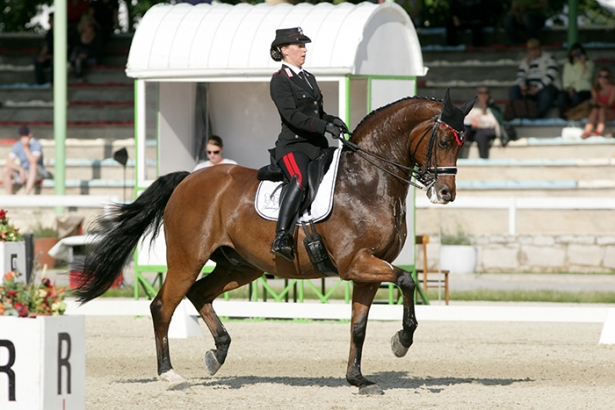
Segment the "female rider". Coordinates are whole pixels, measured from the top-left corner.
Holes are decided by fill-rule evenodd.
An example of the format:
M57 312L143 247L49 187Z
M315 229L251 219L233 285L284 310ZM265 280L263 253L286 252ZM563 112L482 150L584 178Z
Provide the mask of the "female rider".
M293 245L293 230L303 198L307 182L307 170L309 162L320 156L321 150L329 147L325 132L337 138L343 132L348 132L346 125L340 118L326 114L323 110L323 97L314 76L302 69L307 51L304 44L312 41L298 28L276 29L276 36L271 45L270 54L275 61L282 61L282 68L273 74L270 84L270 95L281 117L281 130L272 153L274 160L280 167L289 182L281 196L279 215L276 228L276 235L271 248L271 252L290 261L294 260Z

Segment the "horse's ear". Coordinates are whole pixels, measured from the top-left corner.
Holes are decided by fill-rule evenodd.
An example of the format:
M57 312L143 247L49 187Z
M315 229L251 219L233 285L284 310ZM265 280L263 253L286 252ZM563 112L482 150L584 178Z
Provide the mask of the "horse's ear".
M445 113L452 114L454 111L454 106L450 97L450 90L451 89L447 88L444 95L443 102L443 112Z
M475 97L465 102L460 109L464 114L464 116L468 114L470 112L474 105L477 99L477 96L475 96Z
M447 89L445 93L444 97L442 101L442 111L440 117L441 121L449 125L458 131L464 131L464 120L465 114L458 108L454 106L450 97L450 89Z

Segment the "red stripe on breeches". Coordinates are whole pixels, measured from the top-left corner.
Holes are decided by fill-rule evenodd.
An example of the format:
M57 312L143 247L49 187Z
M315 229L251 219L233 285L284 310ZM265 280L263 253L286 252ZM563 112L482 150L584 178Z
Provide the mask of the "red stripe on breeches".
M293 153L292 152L283 156L283 160L286 167L290 174L291 178L296 175L297 177L297 181L302 188L304 183L302 183L303 179L301 171L297 164Z

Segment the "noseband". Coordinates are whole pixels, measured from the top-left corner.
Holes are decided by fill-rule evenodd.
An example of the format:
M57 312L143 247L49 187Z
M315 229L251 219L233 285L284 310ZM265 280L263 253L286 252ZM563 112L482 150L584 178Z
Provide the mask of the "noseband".
M396 163L365 150L342 137L338 137L345 147L356 153L371 164L401 181L420 189L426 191L435 185L438 179L438 175L457 175L457 167L438 167L435 152L435 148L438 128L441 126L451 131L454 135L458 145L462 145L465 139L464 132L456 130L448 124L441 121L440 115L435 119L431 130L431 134L425 160L425 165L421 168L416 168L416 162L413 166L409 167ZM405 172L410 177L404 178L372 161L366 155L370 156L399 169ZM417 145L417 149L421 142L429 132L427 129L420 139ZM412 153L412 161L416 153ZM433 161L433 167L428 166Z

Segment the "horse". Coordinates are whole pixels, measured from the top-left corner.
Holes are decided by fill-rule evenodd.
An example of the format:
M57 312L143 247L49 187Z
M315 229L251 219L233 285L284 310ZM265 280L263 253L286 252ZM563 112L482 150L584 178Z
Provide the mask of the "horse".
M267 273L283 278L311 279L324 277L312 264L304 248L296 246L306 237L300 228L294 232L296 259L291 262L270 253L269 248L275 232L275 222L258 217L254 204L258 184L257 171L236 165L217 165L193 173L175 172L160 177L132 203L115 205L111 213L101 218L101 231L98 239L78 269L84 280L74 292L79 302L85 303L103 294L114 282L142 236L150 234L155 238L163 225L167 248L168 273L150 308L154 326L158 376L168 382L167 389L183 389L189 387L187 380L173 370L167 334L172 315L183 298L187 296L214 337L215 348L206 352L203 361L208 373L214 375L225 361L232 340L211 304L219 295L250 283ZM464 138L463 119L473 105L475 99L465 102L461 108L453 106L447 89L443 100L420 97L407 97L373 111L359 123L341 152L332 209L329 217L315 225L342 280L353 281L350 349L346 377L349 384L358 388L360 394L384 394L378 384L364 377L361 370L361 358L370 307L381 282L391 282L399 287L403 295L402 329L393 335L390 345L395 356L403 357L411 346L417 323L414 308L415 283L411 273L391 264L401 251L407 237L405 211L407 196L411 185L425 189L432 202L444 204L454 201L456 194L455 178L457 157ZM200 278L201 270L209 258L217 263L212 272Z

